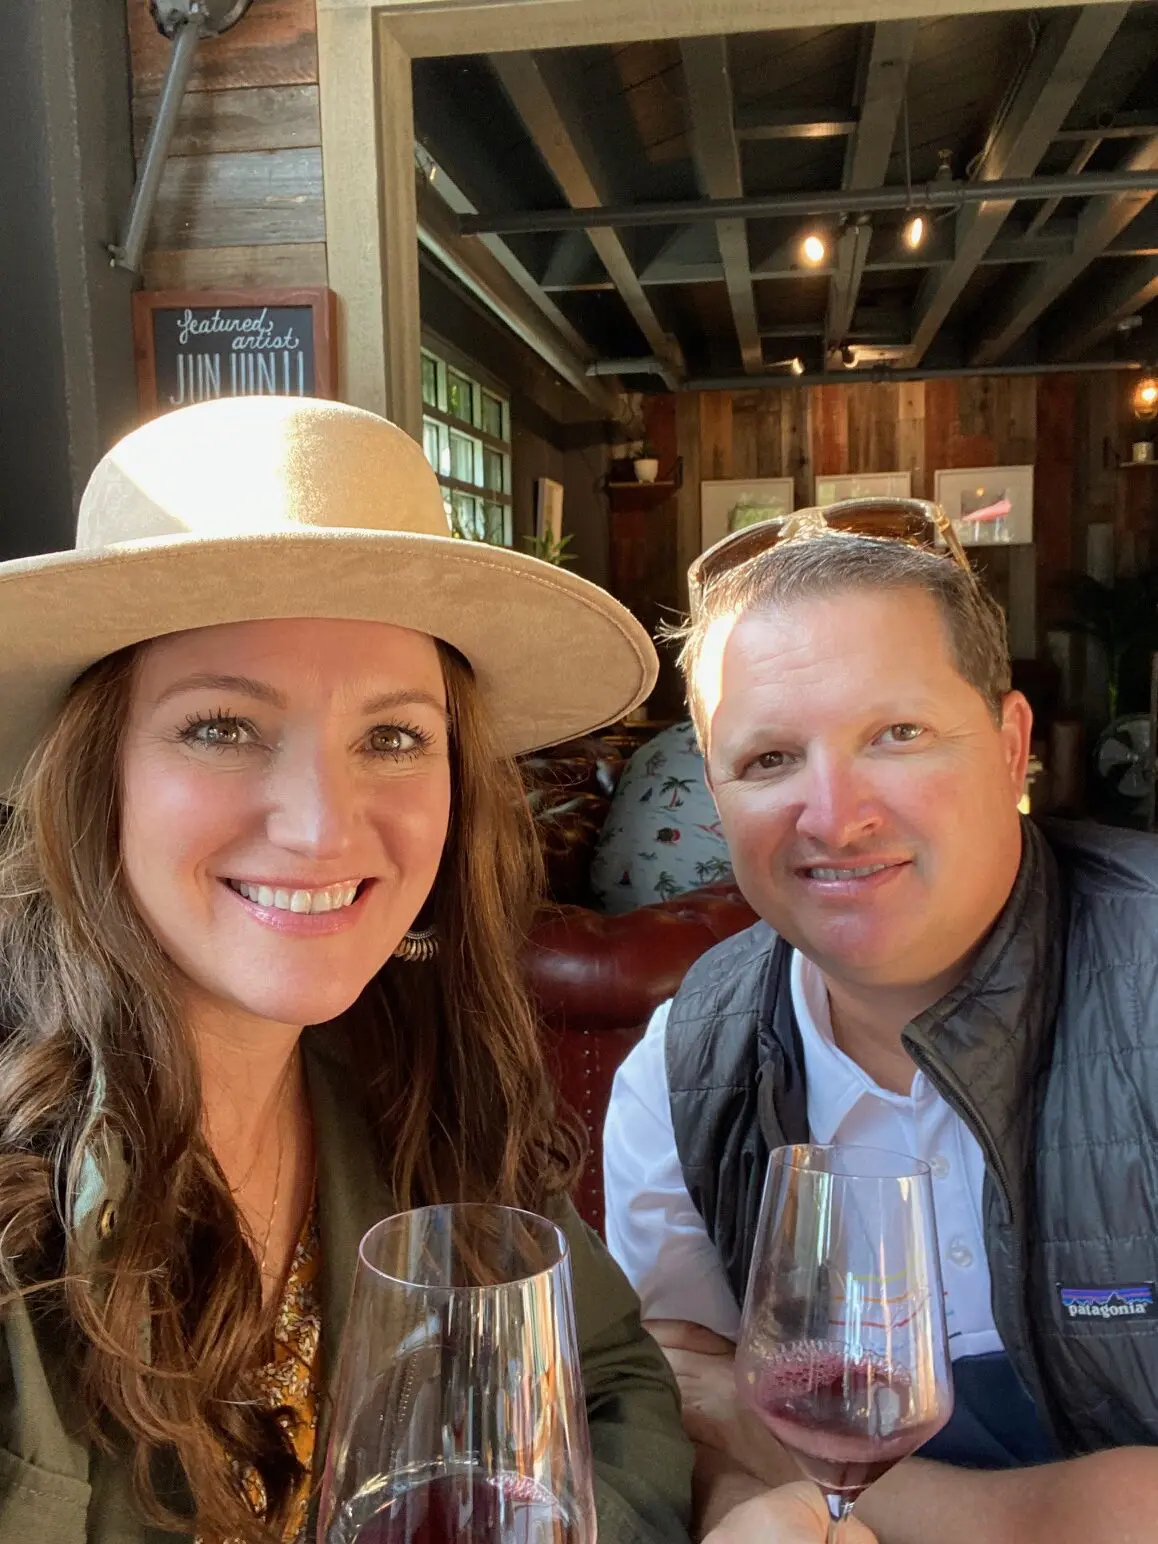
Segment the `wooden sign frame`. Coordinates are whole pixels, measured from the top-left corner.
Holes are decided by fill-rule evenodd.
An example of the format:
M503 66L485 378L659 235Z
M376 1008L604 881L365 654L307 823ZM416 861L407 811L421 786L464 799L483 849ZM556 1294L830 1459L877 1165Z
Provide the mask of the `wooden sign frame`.
M338 380L336 294L327 287L313 286L265 289L173 290L138 291L133 297L133 329L140 405L148 415L170 410L179 403L161 401L158 388L155 321L156 313L164 311L244 311L260 314L263 310L310 309L312 326L313 379L302 394L328 398L337 396ZM195 392L190 399L248 394L240 391ZM272 367L265 375L276 378L276 369Z

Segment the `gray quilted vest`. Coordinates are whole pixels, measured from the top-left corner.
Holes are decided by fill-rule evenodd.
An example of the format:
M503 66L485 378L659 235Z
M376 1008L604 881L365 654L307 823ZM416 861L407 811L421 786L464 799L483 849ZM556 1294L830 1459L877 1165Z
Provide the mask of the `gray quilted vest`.
M1023 859L1012 894L965 981L903 1031L905 1049L980 1142L987 1166L983 1211L996 1327L1015 1367L1062 1451L1072 1455L1105 1447L1158 1442L1158 838L1097 827L1025 823ZM673 1002L666 1038L671 1113L686 1184L711 1236L738 1302L742 1303L768 1153L775 1146L808 1139L803 1059L789 991L789 947L761 922L710 951L690 971Z

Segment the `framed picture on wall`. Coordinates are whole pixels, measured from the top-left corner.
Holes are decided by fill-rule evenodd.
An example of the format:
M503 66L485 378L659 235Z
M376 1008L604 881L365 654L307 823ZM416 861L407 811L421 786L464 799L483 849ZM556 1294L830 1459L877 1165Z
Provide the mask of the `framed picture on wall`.
M793 477L784 478L707 480L701 482L701 550L705 550L730 533L747 525L793 512L795 498Z
M912 496L912 472L907 470L894 472L845 474L815 478L815 503L822 506L850 498L875 497L908 498Z
M1033 540L1033 491L1034 469L1032 465L938 470L935 479L935 499L950 518L963 545L972 547L1031 544Z

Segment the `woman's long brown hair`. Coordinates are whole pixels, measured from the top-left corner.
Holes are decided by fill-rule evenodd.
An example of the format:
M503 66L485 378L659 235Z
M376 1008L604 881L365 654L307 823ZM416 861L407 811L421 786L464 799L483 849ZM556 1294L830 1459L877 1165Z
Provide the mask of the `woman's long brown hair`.
M175 1007L174 970L132 905L120 872L119 761L137 651L128 650L98 663L77 683L31 768L0 839L0 1262L6 1286L56 1321L94 1441L126 1455L143 1518L211 1539L280 1537L300 1469L279 1423L251 1400L254 1348L264 1343L260 1274L238 1207L203 1136L198 1061ZM496 750L469 666L440 644L451 715L452 818L440 872L422 918L437 923L442 947L434 963L389 962L335 1025L357 1059L380 1168L399 1208L451 1199L492 1199L542 1210L570 1184L582 1154L581 1127L553 1107L535 1020L521 981L517 952L537 894L538 851L516 767ZM96 1266L79 1248L72 1213L87 1167L116 1145L123 1149L129 1171L117 1225ZM255 1518L238 1478L251 1468L261 1476L268 1500L264 1518ZM169 1478L176 1457L196 1507L193 1517L174 1511Z

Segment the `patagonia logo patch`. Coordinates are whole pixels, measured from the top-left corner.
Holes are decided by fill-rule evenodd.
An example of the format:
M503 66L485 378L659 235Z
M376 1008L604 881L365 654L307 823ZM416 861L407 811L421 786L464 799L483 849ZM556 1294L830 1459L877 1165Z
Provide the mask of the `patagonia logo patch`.
M1097 1288L1074 1287L1058 1284L1057 1289L1063 1314L1068 1319L1108 1319L1137 1318L1158 1319L1158 1300L1153 1282Z

